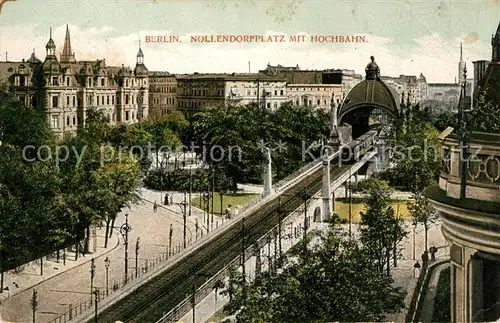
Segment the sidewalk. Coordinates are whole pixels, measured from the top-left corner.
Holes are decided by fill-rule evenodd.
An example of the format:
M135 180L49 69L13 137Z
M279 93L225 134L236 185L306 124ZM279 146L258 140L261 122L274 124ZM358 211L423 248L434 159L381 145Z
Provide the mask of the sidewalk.
M398 267L391 270L395 286L400 287L408 293L405 299L405 307L400 313L388 314L385 321L396 322L404 322L408 309L410 303L412 299L416 283L418 279L419 270L416 270L416 278L414 275L414 268L413 266L417 260L422 264L421 256L425 249L424 242L424 230L419 226L420 230L417 230L415 240L416 241L415 260L413 258L412 225L409 225L409 233L407 238L403 240L401 245L403 248L403 259L398 261ZM441 233L441 226L439 223L430 227L428 233L428 248L435 246L439 248L436 256L437 260L445 258L449 255L449 248L445 247L447 243Z
M0 305L6 302L7 299L35 286L42 282L58 275L72 268L77 267L89 261L93 257L97 257L117 248L119 244L118 237L115 235L108 239L108 248L104 248L104 241L105 227L96 230L96 242L91 237L89 250L94 251L94 243L96 246L96 251L90 254L84 255L79 254L78 260L75 260L74 246L69 247L65 252L66 260L64 265L64 253L62 249L60 252L60 258L58 263L56 257L44 257L43 264L43 276L40 275L40 258L31 262L4 273L4 289L9 288L0 295Z
M434 312L435 298L437 293L437 289L440 276L442 271L451 265L448 263L444 263L435 268L430 277L428 287L427 285L427 290L424 290L423 302L418 320L420 322L432 322Z
M44 267L44 277L32 275L37 272L35 267L31 271L13 276L20 289L14 294L12 290L9 298L5 299L0 306L0 321L5 322L32 322L32 311L30 307L30 300L32 296L32 288L35 283L38 294L38 308L36 314L37 322L49 322L68 311L70 307L75 307L79 304L90 299L90 260L95 257L95 274L93 282L94 288L106 291L104 258L110 258L109 276L109 289L116 283L122 285L124 278L124 256L125 250L122 237L119 233L119 229L125 220L125 213L129 213L128 220L132 228L128 238L128 275L134 275L135 269L135 254L136 240L140 238L138 253L138 272L152 262L158 259L168 251L169 230L171 223L173 228L172 247L181 248L183 240L183 217L178 204L168 208L159 207L155 214L151 203L145 201L121 212L116 219L112 238L108 243L108 250L103 249L104 235L104 228L98 231L97 252L89 254L75 262L67 259L66 266L59 264L55 266L53 262L48 262ZM199 218L200 232L203 221L203 213L194 208L192 212L193 216L187 220L187 239L192 241L196 239L195 224L195 218ZM13 284L14 280L9 278L9 290ZM143 198L148 199L148 192L144 192ZM174 204L179 197L174 195Z

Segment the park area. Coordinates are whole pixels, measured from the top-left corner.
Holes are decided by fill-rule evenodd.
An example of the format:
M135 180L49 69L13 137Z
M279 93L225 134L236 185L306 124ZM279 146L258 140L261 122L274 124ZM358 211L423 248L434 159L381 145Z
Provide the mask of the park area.
M214 214L222 214L227 205L231 205L231 211L241 208L250 201L257 199L259 195L258 194L238 193L235 194L223 194L221 199L221 194L217 194L214 196L213 203ZM212 213L212 199L209 200L208 206L204 203L203 198L199 197L192 198L192 204L197 207L210 213Z
M411 217L407 207L407 200L392 200L390 204L393 208L396 216L404 220L409 220ZM351 221L354 223L358 223L361 221L361 217L360 212L365 212L366 210L365 203L363 199L357 198L352 198L351 211L352 216ZM341 219L349 220L349 204L348 200L344 199L336 199L334 212L338 214Z

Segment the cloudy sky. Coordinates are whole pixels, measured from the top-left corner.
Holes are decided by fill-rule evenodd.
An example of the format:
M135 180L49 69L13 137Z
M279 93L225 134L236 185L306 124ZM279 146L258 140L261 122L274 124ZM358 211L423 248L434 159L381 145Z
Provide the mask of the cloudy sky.
M491 58L491 35L495 32L500 21L500 0L438 1L401 1L285 0L191 0L187 1L157 0L18 0L5 3L0 14L0 60L4 60L7 51L9 60L28 58L34 48L39 59L45 58L45 47L51 25L58 53L62 50L66 25L70 27L72 47L77 59L105 58L108 65L134 65L139 39L141 39L147 67L151 70L161 70L173 73L212 72L247 72L250 60L252 73L264 68L267 64L298 65L303 69L348 68L362 74L370 56L374 55L383 75L396 76L400 74L415 75L424 74L429 82L453 82L456 78L460 43L464 43L464 58L470 67L473 60ZM308 35L365 35L367 42L355 44L328 43L324 44L300 43L250 44L246 43L216 44L196 44L189 41L191 35L220 35L232 35ZM144 43L145 37L153 35L172 35L181 37L182 43L160 44Z

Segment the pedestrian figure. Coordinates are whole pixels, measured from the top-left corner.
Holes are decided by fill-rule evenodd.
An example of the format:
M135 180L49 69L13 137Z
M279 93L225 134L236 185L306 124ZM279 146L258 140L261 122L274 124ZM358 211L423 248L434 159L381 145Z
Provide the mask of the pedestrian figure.
M427 250L425 251L424 252L421 257L422 259L422 265L423 267L427 267L427 266L429 259L428 252Z
M170 201L168 192L165 196L164 203L165 205L169 205L169 201Z
M173 205L173 198L174 194L171 194L170 197L170 204Z
M157 211L158 206L156 201L154 201L153 210L155 214Z

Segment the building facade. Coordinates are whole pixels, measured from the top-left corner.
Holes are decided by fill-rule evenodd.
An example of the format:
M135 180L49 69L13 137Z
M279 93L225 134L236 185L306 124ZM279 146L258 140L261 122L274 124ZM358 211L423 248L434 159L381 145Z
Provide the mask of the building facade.
M36 57L34 51L28 60L19 62L0 62L0 82L5 83L25 105L44 111L47 120L54 132L60 136L74 133L80 125L84 124L87 110L91 108L102 110L109 119L110 123L133 123L146 118L149 112L148 83L148 71L144 63L144 55L139 45L135 68L107 66L105 60L85 61L77 61L71 47L69 28L67 27L65 40L63 49L59 60L56 55L56 46L51 33L46 46L46 56L43 62Z
M149 80L149 117L154 119L162 116L177 105L177 83L176 76L167 72L156 71L148 72Z
M399 75L399 77L393 77L383 76L382 79L385 83L391 86L398 93L399 97L403 97L408 98L411 104L416 104L424 100L427 96L427 84L425 76L422 73L418 78L413 75Z
M190 114L201 109L220 106L229 104L234 105L243 105L253 102L257 102L265 108L272 109L279 107L282 103L286 102L286 82L284 78L270 76L259 74L195 74L177 75L177 83L178 87L177 98L178 109L189 115Z
M354 70L344 69L342 69L342 90L343 96L347 95L352 88L362 81L363 81L363 76L359 74L356 74Z
M294 105L301 106L305 106L323 109L330 110L332 98L338 106L342 100L342 84L287 84L287 100Z

